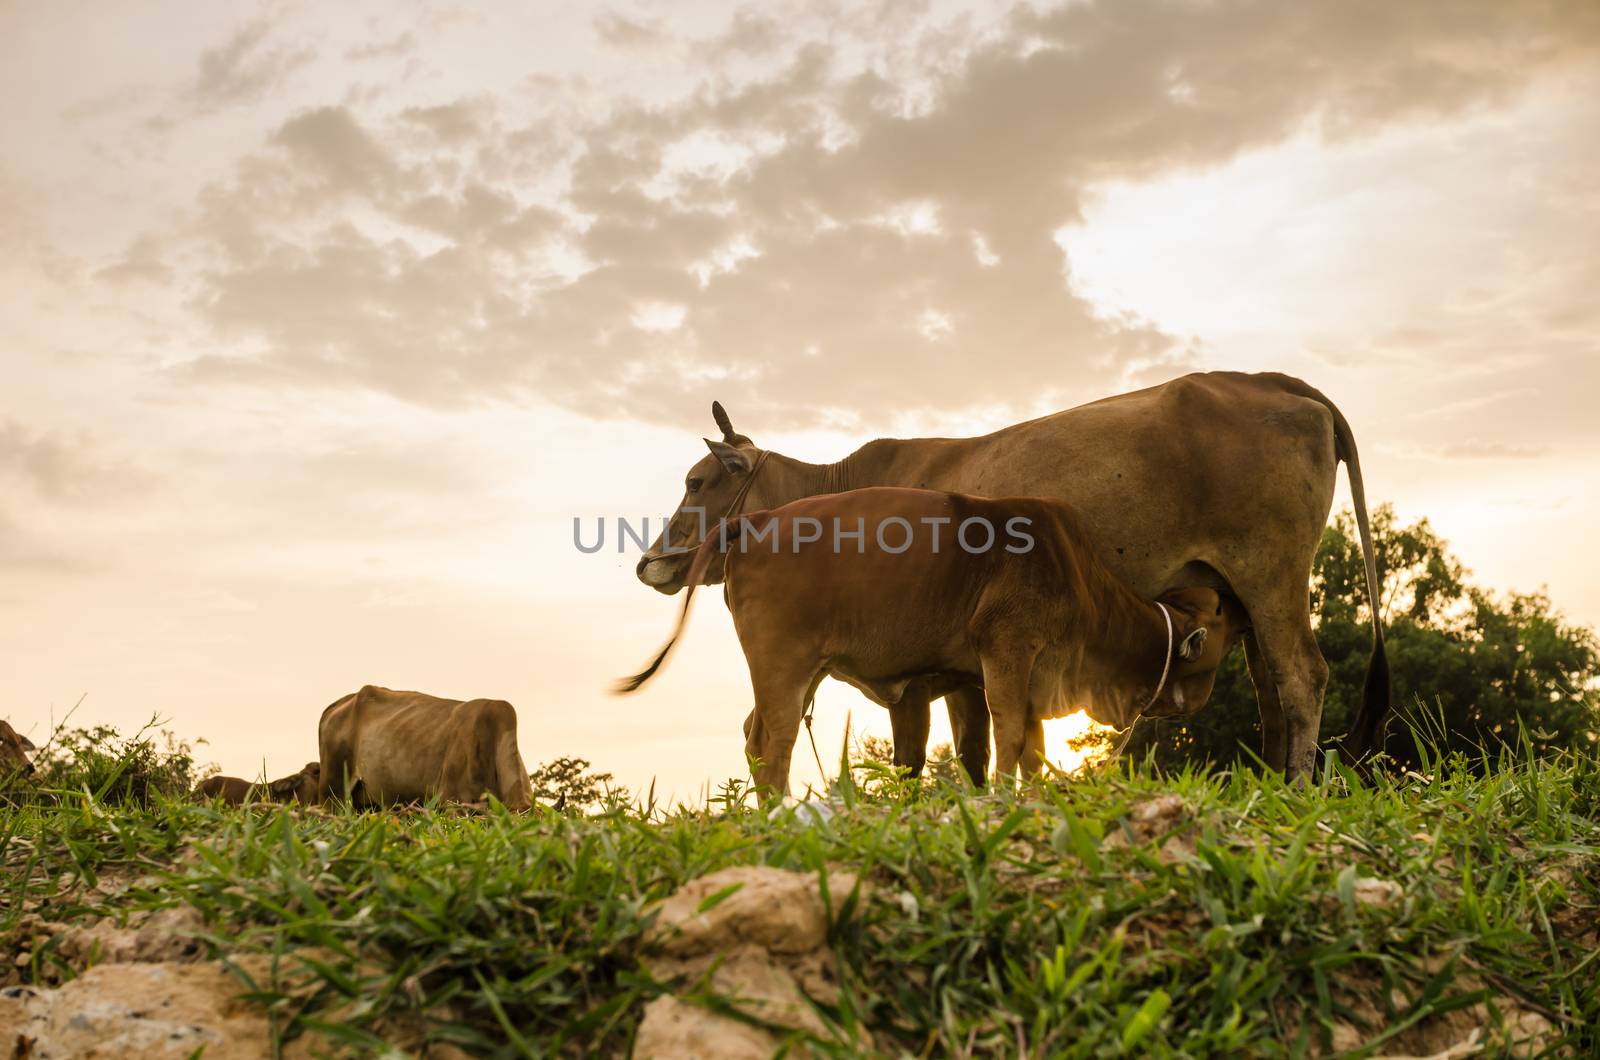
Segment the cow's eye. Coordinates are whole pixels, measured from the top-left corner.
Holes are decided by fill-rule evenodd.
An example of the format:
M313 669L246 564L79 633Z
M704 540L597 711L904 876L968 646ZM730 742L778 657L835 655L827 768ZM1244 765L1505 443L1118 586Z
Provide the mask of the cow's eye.
M703 484L703 479L696 477L688 479L686 483L687 491L691 493L699 491Z

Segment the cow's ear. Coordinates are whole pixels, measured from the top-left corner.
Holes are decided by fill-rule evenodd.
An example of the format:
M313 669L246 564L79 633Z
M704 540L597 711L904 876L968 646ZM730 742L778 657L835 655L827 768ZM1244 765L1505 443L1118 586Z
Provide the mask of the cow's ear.
M1207 636L1207 630L1203 627L1194 629L1179 642L1178 653L1179 657L1186 661L1192 661L1201 655Z
M731 474L741 474L748 473L752 467L751 459L746 451L724 443L708 439L704 439L710 451L718 460L726 471Z

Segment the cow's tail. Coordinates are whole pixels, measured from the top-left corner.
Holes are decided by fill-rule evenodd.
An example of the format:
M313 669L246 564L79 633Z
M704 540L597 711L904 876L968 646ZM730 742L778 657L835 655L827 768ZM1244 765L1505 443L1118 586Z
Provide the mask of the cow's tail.
M637 690L653 677L665 662L685 628L695 590L704 576L713 554L739 542L748 520L758 513L751 513L724 522L707 534L696 549L685 582L685 595L673 633L647 667L635 675L619 680L612 690L617 694L626 694Z
M1386 724L1391 708L1391 681L1381 621L1381 585L1378 576L1359 457L1350 425L1332 401L1314 388L1305 386L1306 395L1324 405L1333 416L1337 457L1346 463L1351 488L1352 502L1364 563L1373 636L1373 645L1360 706L1347 732L1338 744L1346 760L1357 761L1382 748Z

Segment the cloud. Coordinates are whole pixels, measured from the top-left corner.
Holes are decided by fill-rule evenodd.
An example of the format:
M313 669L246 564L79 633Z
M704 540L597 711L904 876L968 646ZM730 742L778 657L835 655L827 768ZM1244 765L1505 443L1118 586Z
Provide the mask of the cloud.
M397 167L386 151L359 125L346 108L327 106L304 113L284 124L273 137L273 142L287 150L291 164L319 179L324 190L331 192L378 192L397 173Z
M107 454L102 443L84 431L71 436L56 432L32 430L12 419L0 421L0 479L9 479L45 501L66 504L83 505L104 503L150 485L152 478L148 472L123 459Z
M659 21L632 19L614 12L607 12L593 20L592 24L595 35L602 45L616 51L629 54L648 54L670 48L675 40Z
M265 47L274 27L270 20L259 19L240 27L224 43L200 53L196 74L188 89L187 98L197 110L206 111L256 101L278 85L288 74L312 61L317 53L310 47Z
M485 107L474 101L462 100L450 104L425 107L412 107L402 111L401 118L427 129L440 140L449 143L458 143L467 141L482 133Z
M1491 406L1518 398L1536 398L1541 394L1537 388L1522 386L1491 391L1417 410L1411 413L1409 419L1450 419Z
M79 555L74 555L50 543L44 535L26 531L4 511L0 509L0 570L31 573L70 574L94 573L102 570L102 565ZM17 602L14 598L0 597L0 606Z
M415 33L407 31L386 40L347 49L344 54L346 59L358 61L390 59L407 56L417 50L419 42Z
M667 419L712 394L785 426L868 416L881 407L951 409L1057 395L1064 400L1179 371L1194 361L1194 343L1130 314L1107 314L1073 286L1070 259L1053 235L1082 216L1085 191L1108 179L1134 180L1223 162L1315 127L1326 138L1351 138L1503 104L1526 86L1596 56L1600 11L1587 4L1469 4L1444 21L1406 5L1134 2L1018 9L994 26L942 21L889 4L798 40L750 77L711 64L694 92L651 106L613 97L599 110L556 102L532 117L509 101L462 100L392 113L327 104L293 117L206 195L195 308L228 348L190 366L200 377L367 387L431 405L539 396L587 413ZM770 25L746 10L702 45L727 60L774 47ZM659 30L609 14L594 29L611 47L646 47ZM242 32L224 51L238 66L257 44Z
M96 278L116 284L139 283L163 284L172 278L173 271L161 258L159 245L153 237L145 235L137 238L128 248L122 260L98 271Z
M1502 442L1484 441L1473 439L1442 445L1433 451L1435 456L1446 460L1529 460L1541 458L1549 454L1550 450L1547 446L1533 446Z

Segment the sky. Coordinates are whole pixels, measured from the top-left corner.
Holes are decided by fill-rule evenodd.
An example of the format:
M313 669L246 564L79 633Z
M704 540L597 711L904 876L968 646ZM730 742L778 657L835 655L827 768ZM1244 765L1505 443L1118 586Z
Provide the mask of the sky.
M1572 621L1600 624L1600 572L1589 541L1600 518L1600 249L1600 8L1589 0L1434 4L1120 1L1116 3L817 2L433 5L0 0L0 714L36 738L62 717L134 730L154 714L230 773L281 775L314 758L320 709L365 683L513 702L526 761L581 755L632 788L689 800L740 772L749 680L719 594L707 594L668 669L645 693L618 700L606 688L656 650L678 606L635 581L634 556L574 550L572 520L667 515L720 399L757 444L809 460L837 459L872 437L974 433L1201 369L1283 370L1336 400L1356 431L1369 498L1433 523L1483 585L1547 592ZM888 734L887 714L844 687L824 686L816 726L824 760L836 761L842 729ZM817 775L796 750L796 788Z

